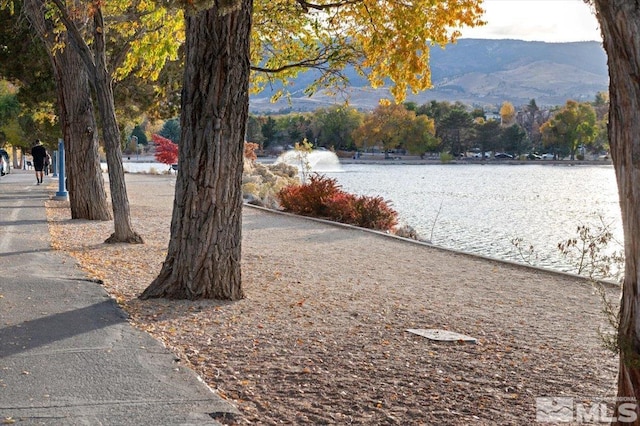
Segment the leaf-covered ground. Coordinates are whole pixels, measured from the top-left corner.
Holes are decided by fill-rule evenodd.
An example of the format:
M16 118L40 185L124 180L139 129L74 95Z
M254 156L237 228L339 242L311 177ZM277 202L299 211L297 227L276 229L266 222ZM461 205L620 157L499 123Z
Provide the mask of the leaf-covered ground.
M160 339L198 373L218 393L236 404L243 416L226 421L230 424L365 424L484 425L531 424L536 420L536 397L570 396L584 400L615 397L617 358L603 346L598 330L608 330L600 297L586 281L452 253L362 231L318 223L302 218L280 215L245 207L243 215L243 276L246 298L240 302L141 300L136 298L156 276L166 255L175 176L127 175L127 189L130 199L134 227L145 239L144 245L102 244L112 231L112 222L71 221L67 204L57 201L47 202L53 246L74 256L89 276L103 280L106 289L130 315L132 323ZM452 330L478 338L478 344L436 343L405 331L411 328L432 328ZM610 298L616 299L617 291L608 290Z

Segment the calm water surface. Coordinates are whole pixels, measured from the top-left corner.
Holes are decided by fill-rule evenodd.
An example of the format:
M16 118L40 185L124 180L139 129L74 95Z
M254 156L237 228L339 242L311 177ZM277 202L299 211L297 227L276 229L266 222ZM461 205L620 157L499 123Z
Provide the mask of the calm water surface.
M601 219L611 228L618 242L622 241L621 220L613 166L520 165L358 165L344 164L341 172L325 174L336 179L343 189L349 192L362 195L380 196L389 201L398 212L402 223L412 226L422 238L440 246L507 260L524 261L512 242L516 238L522 239L522 247L533 246L534 257L527 257L527 261L536 265L566 271L575 271L573 264L560 255L557 244L577 235L577 225L587 225L593 228L601 224ZM617 243L613 243L609 249L621 250Z
M345 191L361 195L380 196L389 201L399 214L401 222L414 228L421 238L444 247L506 260L524 261L512 241L519 237L525 250L533 245L533 256L526 256L526 262L558 270L575 272L575 265L563 257L557 248L558 243L577 236L576 228L581 224L594 228L604 222L613 232L617 241L610 245L609 250L621 250L622 235L620 214L614 170L611 165L578 166L560 165L424 165L352 164L335 165L330 161L315 170L336 179ZM132 173L149 171L153 167L158 173L169 169L165 164L124 162L125 170Z

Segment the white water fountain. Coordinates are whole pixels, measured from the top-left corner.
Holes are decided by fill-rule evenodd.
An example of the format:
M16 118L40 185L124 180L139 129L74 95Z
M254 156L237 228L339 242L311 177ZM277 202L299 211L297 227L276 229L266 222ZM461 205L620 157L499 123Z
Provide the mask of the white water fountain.
M326 150L313 150L307 153L303 151L289 150L278 157L274 164L285 163L289 165L297 167L301 173L307 168L309 172L313 173L334 172L338 172L343 171L337 156L334 152Z

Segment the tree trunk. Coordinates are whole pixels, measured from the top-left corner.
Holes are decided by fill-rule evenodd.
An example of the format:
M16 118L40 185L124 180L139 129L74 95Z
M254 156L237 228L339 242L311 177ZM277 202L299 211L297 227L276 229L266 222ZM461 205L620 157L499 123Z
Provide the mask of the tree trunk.
M97 129L86 71L77 53L69 46L54 54L55 72L58 83L60 120L65 143L67 187L70 201L71 215L72 219L110 220L111 216L103 179L98 150Z
M143 243L141 236L134 232L132 226L130 218L130 210L124 177L124 169L122 163L122 153L120 145L120 133L116 118L111 78L107 70L106 61L106 48L104 38L104 24L101 10L98 6L93 14L94 26L95 72L93 76L98 108L102 123L102 131L106 150L109 181L114 219L114 233L104 242L109 243L123 242L130 243Z
M625 273L620 310L620 320L618 334L619 351L618 406L623 402L622 398L632 398L636 401L640 401L640 245L640 49L640 9L635 2L624 0L595 0L597 16L600 23L605 49L607 53L610 81L609 140L618 186L625 243ZM640 411L636 403L636 420L627 418L615 420L613 424L640 424Z
M224 12L215 7L186 17L186 61L182 96L181 135L179 150L179 163L168 253L159 275L141 295L143 299L158 297L186 299L205 299L238 300L244 297L241 282L241 246L242 200L241 184L245 127L248 118L249 48L252 0L242 0L239 8Z
M52 28L48 28L45 20L42 0L27 0L24 4L25 12L40 38L44 43L52 63L58 92L58 107L63 138L65 142L67 181L72 219L105 220L111 219L99 158L95 118L87 74L79 56L75 50L68 46L62 49L55 49Z

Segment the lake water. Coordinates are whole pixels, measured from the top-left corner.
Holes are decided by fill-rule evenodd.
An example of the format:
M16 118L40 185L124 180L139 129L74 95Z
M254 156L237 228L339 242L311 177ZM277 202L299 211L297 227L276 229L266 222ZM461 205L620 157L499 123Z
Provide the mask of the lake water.
M616 241L610 245L609 250L622 250L622 225L614 169L609 165L580 166L554 165L369 165L344 164L341 172L328 172L324 174L336 179L345 191L361 195L380 196L389 201L398 212L401 222L412 226L422 238L440 246L501 259L523 262L521 255L512 241L517 238L522 240L521 246L528 252L529 246L533 246L533 256L527 256L527 262L540 266L575 273L575 265L562 256L557 247L558 243L577 236L577 226L586 225L594 229L604 222L614 234Z
M412 226L422 238L439 246L500 259L525 262L512 242L515 238L522 239L521 246L527 253L529 246L533 246L533 255L525 257L527 262L538 266L575 273L575 264L563 257L557 247L558 243L577 236L577 226L586 225L593 229L604 222L614 234L616 241L610 245L609 250L622 250L622 226L614 170L611 165L509 165L505 164L413 165L369 164L343 164L337 168L333 165L316 171L336 179L345 191L360 195L381 196L399 213L400 222ZM159 163L124 162L125 170L130 173L147 172L152 168L157 172L165 172L169 167Z

